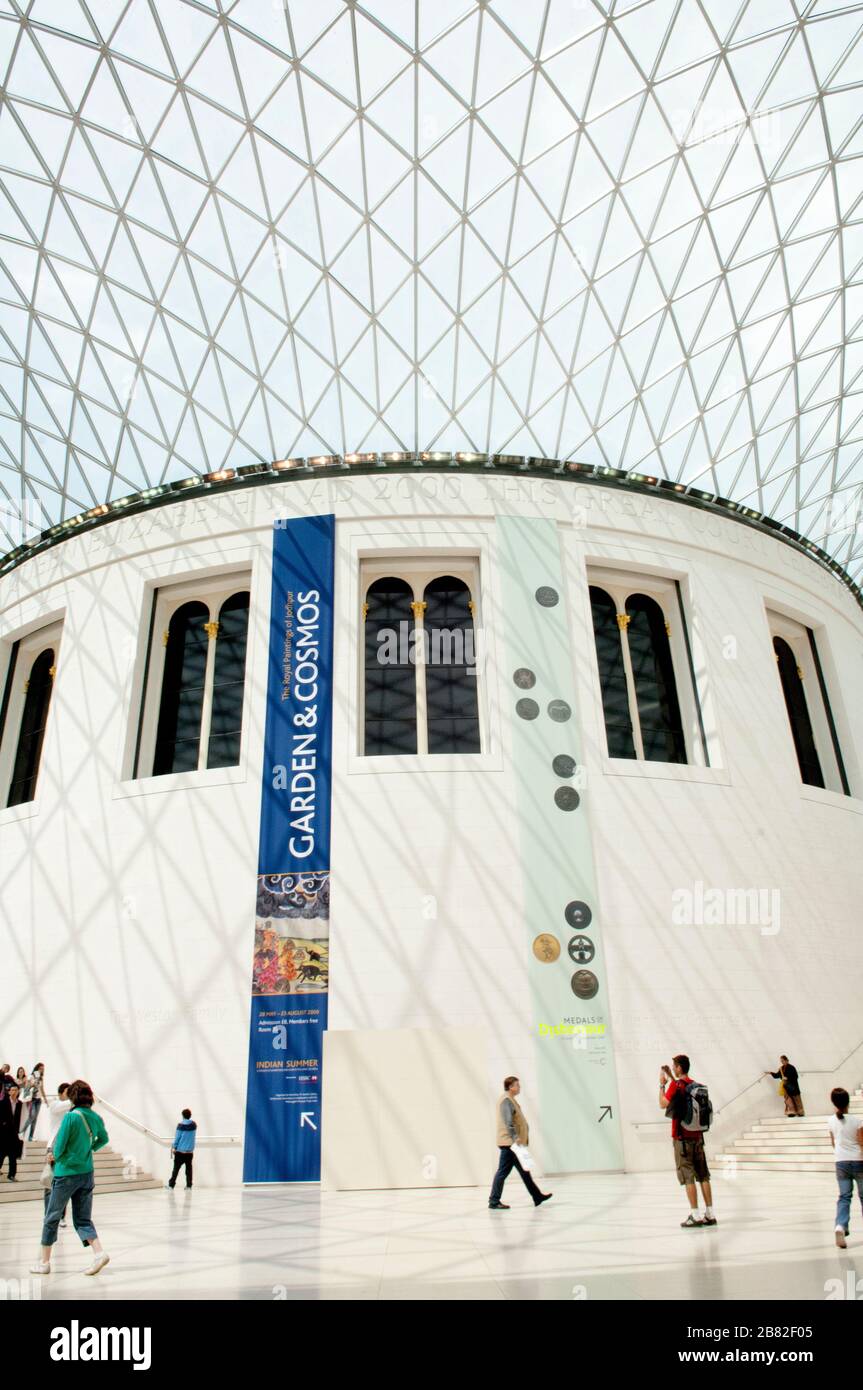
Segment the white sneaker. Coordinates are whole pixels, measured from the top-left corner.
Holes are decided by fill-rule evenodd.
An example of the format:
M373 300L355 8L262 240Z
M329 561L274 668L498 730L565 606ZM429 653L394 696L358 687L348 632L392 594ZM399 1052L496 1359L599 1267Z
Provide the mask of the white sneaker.
M38 1262L30 1266L30 1273L34 1274L45 1275L50 1273L50 1264L48 1263Z
M838 1225L835 1229L835 1242L838 1247L843 1249L847 1248L844 1228Z
M83 1271L85 1275L95 1275L109 1263L109 1255L103 1252L102 1254L95 1258L93 1262L88 1268Z
M61 1219L59 1223L59 1227L62 1228L66 1228L67 1226L67 1222L65 1219Z

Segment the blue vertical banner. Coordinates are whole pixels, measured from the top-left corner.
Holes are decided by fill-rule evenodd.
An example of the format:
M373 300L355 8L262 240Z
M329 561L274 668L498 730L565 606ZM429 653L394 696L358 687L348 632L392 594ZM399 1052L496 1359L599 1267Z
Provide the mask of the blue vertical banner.
M274 522L272 592L247 1091L243 1179L246 1183L316 1181L320 1179L322 1044L328 1006L334 554L335 518L328 515Z

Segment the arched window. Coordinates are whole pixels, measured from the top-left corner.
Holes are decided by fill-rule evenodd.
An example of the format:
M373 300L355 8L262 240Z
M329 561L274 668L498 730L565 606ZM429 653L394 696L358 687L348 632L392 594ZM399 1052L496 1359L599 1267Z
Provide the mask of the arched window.
M239 763L240 752L249 608L249 592L240 592L226 599L219 611L215 650L213 685L207 760L207 768L232 766Z
M825 784L806 699L802 677L795 655L790 645L782 637L774 636L773 644L802 781L809 785L823 788Z
M426 586L423 595L423 621L425 632L425 688L428 750L429 754L448 753L479 753L480 744L474 624L470 591L462 580L449 576L432 579Z
M651 597L638 593L630 596L626 601L627 635L644 757L646 760L686 764L686 748L665 617L660 605Z
M678 692L668 616L669 606L676 596L683 639L678 638L678 655L689 650L682 604L672 582L659 577L639 576L645 590L632 591L633 576L623 571L589 571L592 617L609 758L686 764L688 760L686 737ZM693 674L693 692L697 701Z
M151 638L144 683L145 687L135 749L130 761L132 777L177 774L235 767L240 761L250 603L248 572L231 572L163 587L154 594L151 618Z
M172 616L168 629L153 769L153 776L195 770L198 766L201 740L201 719L204 701L209 639L207 628L209 610L203 603L194 601L182 605Z
M601 693L609 757L636 759L636 752L629 703L629 690L615 602L607 592L598 586L591 586L589 590L599 673Z
M36 656L30 669L7 802L10 807L34 800L44 737L53 686L55 654L53 649L45 649Z
M369 756L417 753L416 672L413 633L412 588L403 580L392 576L375 579L368 589L365 602L364 663L364 753Z

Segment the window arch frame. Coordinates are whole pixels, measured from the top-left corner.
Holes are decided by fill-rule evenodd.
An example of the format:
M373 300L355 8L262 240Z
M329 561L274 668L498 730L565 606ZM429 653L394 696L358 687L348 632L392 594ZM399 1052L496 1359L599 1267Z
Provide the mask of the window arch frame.
M363 590L362 614L363 620L362 665L362 713L360 729L361 749L363 757L414 756L419 752L420 722L418 715L418 680L416 663L411 661L410 644L415 622L414 607L416 600L411 582L396 574L389 573L371 578ZM412 709L412 714L406 715L403 721L390 718L390 723L403 722L407 727L405 733L412 731L412 748L386 753L369 750L370 737L368 717L370 629L368 625L372 606L372 593L376 586L389 583L400 586L402 616L391 619L400 625L397 634L398 656L406 655L407 661L399 661L394 665L397 671L410 669L412 676L410 697L405 693L408 706ZM407 650L402 652L402 622L409 625ZM399 590L389 590L393 594ZM379 723L385 722L382 716Z
M488 752L489 742L482 678L477 661L477 715L479 735L479 749L470 753L449 752L429 753L428 748L428 729L424 650L424 637L420 637L420 653L416 665L416 709L417 753L365 754L365 621L367 594L371 584L380 578L400 579L410 587L414 607L414 626L424 633L423 611L424 595L429 584L438 579L452 578L466 584L472 609L475 650L482 624L481 609L480 561L476 553L447 554L445 550L434 549L427 554L388 552L360 557L359 589L360 621L357 704L357 756L364 762L385 764L408 760L409 764L421 759L424 765L430 767L446 758L479 758Z
M818 650L818 633L804 621L771 606L766 606L771 658L776 666L781 700L787 723L791 763L802 785L817 792L821 790L847 796L852 795L830 701L830 696L821 666ZM812 737L822 779L821 783L807 781L803 774L775 648L776 639L782 640L789 648L795 662Z
M636 763L651 766L708 766L709 762L700 701L692 661L690 643L683 603L677 582L673 577L614 567L614 561L588 561L587 567L588 601L588 619L593 637L593 657L606 757L613 762L629 765ZM628 636L631 617L627 605L639 595L656 603L662 615L667 636L671 671L679 714L683 756L673 760L646 757L637 692L637 683ZM619 757L610 752L602 693L601 678L589 591L592 587L603 590L615 605L625 675L635 757Z
M47 743L52 726L51 711L53 707L62 646L63 620L60 619L34 629L12 642L4 685L5 710L0 735L0 811L27 815L25 808L35 808L39 797ZM48 650L53 651L51 686L36 762L31 796L10 805L9 800L23 729L23 720L27 705L28 688L34 666Z
M138 727L137 745L131 760L131 780L193 777L206 773L216 774L241 765L248 721L249 674L249 647L252 617L252 592L251 573L248 568L195 579L191 578L158 586L153 591L153 604ZM207 609L208 644L197 763L194 769L156 773L154 769L166 662L167 638L172 618L185 604L199 602ZM238 763L208 766L219 618L224 602L241 593L249 594Z
M627 664L627 653L620 638L620 610L613 594L600 582L590 582L589 575L588 599L599 683L601 712L608 756L629 761L637 761L638 757L633 710L633 693L634 685ZM594 591L607 599L611 617L615 620L616 638L616 657L614 663L622 674L626 698L628 721L626 729L621 732L632 752L616 751L612 754L609 736L609 720L603 674L600 658L594 612ZM622 719L614 722L622 724Z

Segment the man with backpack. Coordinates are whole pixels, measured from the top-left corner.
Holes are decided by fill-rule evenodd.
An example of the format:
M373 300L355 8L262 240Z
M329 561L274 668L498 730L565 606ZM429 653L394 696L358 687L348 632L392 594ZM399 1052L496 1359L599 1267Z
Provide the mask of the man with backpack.
M717 1225L712 1206L712 1193L703 1137L711 1122L712 1108L706 1086L692 1080L689 1074L690 1060L684 1053L673 1058L673 1071L665 1065L660 1070L659 1105L672 1120L672 1133L678 1182L686 1188L690 1209L688 1219L680 1224L684 1229ZM700 1184L705 1204L704 1218L699 1217L696 1184Z

